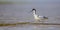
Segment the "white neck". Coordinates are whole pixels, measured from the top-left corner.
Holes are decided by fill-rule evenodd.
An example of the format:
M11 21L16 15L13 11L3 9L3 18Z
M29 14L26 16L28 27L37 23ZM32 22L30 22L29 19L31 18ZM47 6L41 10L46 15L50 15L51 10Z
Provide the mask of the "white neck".
M36 11L33 11L33 15L37 14L36 13Z

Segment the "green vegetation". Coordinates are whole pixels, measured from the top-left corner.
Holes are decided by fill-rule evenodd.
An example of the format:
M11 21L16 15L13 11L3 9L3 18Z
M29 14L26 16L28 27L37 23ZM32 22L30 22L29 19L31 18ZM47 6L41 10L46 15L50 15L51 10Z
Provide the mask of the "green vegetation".
M24 22L16 22L18 23L8 24L3 24L5 23L0 24L0 26L11 26L22 25L27 24L38 25L60 25L60 23L36 23Z
M0 2L0 4L13 4L13 2Z
M0 1L0 4L32 4L29 2L7 2L9 1L5 2L7 1L4 2Z
M11 24L7 24L1 23L0 26L15 26L19 24L29 24L29 22L16 22L18 23Z

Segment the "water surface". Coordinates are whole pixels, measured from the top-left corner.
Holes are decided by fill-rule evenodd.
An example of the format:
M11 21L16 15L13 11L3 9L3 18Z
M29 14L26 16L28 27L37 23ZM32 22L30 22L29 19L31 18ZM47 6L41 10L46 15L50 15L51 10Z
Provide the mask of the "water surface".
M33 22L34 20L32 13L29 12L34 8L37 10L37 14L42 16L46 16L50 19L47 20L44 20L45 22L50 23L60 23L60 2L58 0L56 1L57 0L53 1L46 1L40 2L42 1L38 1L34 0L36 1L30 1L26 3L22 4L14 4L16 3L12 4L0 4L0 23L10 23L23 22ZM13 26L4 27L0 27L1 30L60 30L59 27L60 29L59 25L33 25L27 24L29 25L18 25L13 27Z

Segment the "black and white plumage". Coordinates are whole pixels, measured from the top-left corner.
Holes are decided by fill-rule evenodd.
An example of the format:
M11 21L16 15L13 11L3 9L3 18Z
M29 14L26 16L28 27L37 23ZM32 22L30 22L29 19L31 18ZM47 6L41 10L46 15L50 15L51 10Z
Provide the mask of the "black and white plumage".
M38 21L46 19L48 19L48 17L42 16L37 15L36 13L36 9L33 8L32 10L33 14L35 20Z

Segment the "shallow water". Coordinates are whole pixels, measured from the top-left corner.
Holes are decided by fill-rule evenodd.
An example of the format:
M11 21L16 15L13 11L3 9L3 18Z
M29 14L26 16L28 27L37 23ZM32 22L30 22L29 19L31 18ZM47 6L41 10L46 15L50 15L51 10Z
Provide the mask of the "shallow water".
M22 25L12 26L0 27L0 30L60 30L60 25L37 25L25 24L26 25Z
M20 4L3 4L1 5L0 6L0 20L1 18L0 22L3 23L9 23L22 22L33 22L34 20L32 13L29 12L33 9L31 8L36 8L37 12L37 14L43 16L47 16L48 18L48 20L44 20L45 22L54 23L60 23L59 20L60 22L60 16L59 12L60 14L60 9L57 8L60 7L60 4L22 4L24 5ZM33 5L35 6L32 6Z
M29 2L31 3L21 4L0 4L0 23L10 23L23 22L34 22L34 19L32 13L30 11L34 8L36 8L37 12L37 14L42 16L46 16L50 19L47 20L44 20L44 22L49 23L60 23L60 5L59 1L52 1L48 2L50 1L45 2L41 2L34 0L36 1ZM5 26L7 27L3 26L5 27L0 27L0 30L60 30L60 25L36 25L28 24L24 24L26 25L22 25L10 26Z

